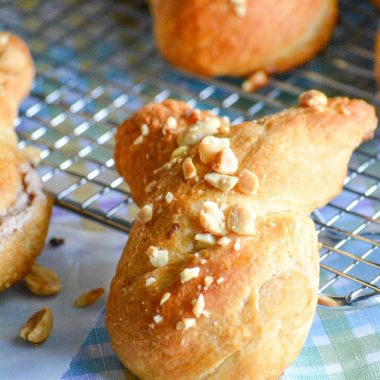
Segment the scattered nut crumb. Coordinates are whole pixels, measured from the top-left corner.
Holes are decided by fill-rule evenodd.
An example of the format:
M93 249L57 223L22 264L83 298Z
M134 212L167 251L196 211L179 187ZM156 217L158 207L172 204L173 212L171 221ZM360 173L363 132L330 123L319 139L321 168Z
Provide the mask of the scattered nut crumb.
M27 321L25 325L21 328L20 333L21 338L30 342L34 344L40 344L44 342L48 338L51 333L53 326L53 316L52 311L47 307L43 308L31 316Z
M24 278L25 284L28 290L32 293L39 296L48 296L53 295L59 292L62 288L61 282L57 274L53 271L43 266L38 264L34 264L31 269L31 270Z
M223 237L217 240L217 244L223 247L224 247L228 246L231 242L231 239L227 237Z
M241 242L240 238L237 238L235 242L233 247L235 251L237 251L241 249Z
M156 185L157 185L157 181L155 180L154 180L148 184L145 188L145 190L146 194L147 194L151 193Z
M208 287L211 285L214 280L215 279L211 276L206 276L204 280L205 286Z
M156 324L158 324L162 322L163 321L163 317L159 314L158 314L154 316L153 319Z
M142 136L146 136L148 135L150 131L148 126L147 124L143 124L140 128Z
M157 247L151 246L147 250L146 254L148 255L150 262L153 266L158 268L163 267L168 263L169 259L168 254L168 250L164 249L158 249Z
M74 305L75 307L79 307L81 308L90 306L97 302L103 295L105 291L104 288L96 288L94 289L89 291L82 294L74 301Z
M227 138L220 138L212 136L205 136L202 140L199 146L198 150L201 162L205 164L211 163L215 158L218 152L219 152L226 148L230 148L230 140Z
M9 41L9 35L3 32L2 34L1 32L0 39L0 44L3 45L7 44Z
M218 130L221 125L220 119L216 117L208 117L191 127L184 133L178 136L177 142L179 146L185 145L188 146L193 146L200 142L204 137L218 133Z
M198 267L195 267L191 268L187 268L183 270L180 274L181 282L182 284L187 282L193 279L198 277L200 272L200 268Z
M184 145L177 148L172 152L171 156L171 160L173 160L175 158L180 157L186 153L189 149L189 147Z
M150 203L141 208L139 212L136 214L136 218L139 222L143 224L147 223L151 221L153 216L153 205L154 204Z
M65 243L65 239L63 238L54 237L49 240L49 245L51 245L53 247L57 247L64 244Z
M166 196L165 197L166 202L170 204L174 199L174 195L170 192L167 192Z
M190 179L196 177L197 173L196 167L195 167L191 158L192 157L187 157L184 161L182 166L184 178L187 179L185 180Z
M210 173L205 175L205 179L209 184L215 188L224 192L233 189L238 182L238 178L233 176L226 175L217 173Z
M213 167L214 171L215 171L221 174L229 174L231 175L235 173L238 169L238 160L233 151L229 148L225 148L217 154L214 163Z
M203 294L200 294L198 298L197 299L192 301L193 308L192 309L193 312L196 317L197 318L198 318L203 314L205 306L205 300Z
M256 174L251 171L247 169L243 169L238 175L239 181L237 185L237 189L242 193L250 195L253 195L257 193L259 186L259 180Z
M309 107L326 106L328 102L328 99L326 95L320 91L316 90L308 90L310 91L303 92L299 97L299 105L305 107Z
M152 285L152 284L156 282L156 278L154 277L150 277L146 279L145 284L147 287Z
M182 320L177 323L176 328L178 330L186 330L191 328L195 326L196 324L196 319L194 318L183 318Z
M216 282L218 285L224 282L224 278L223 277L219 277L221 278L218 278Z
M153 204L150 203L143 206L136 215L136 220L141 223L144 224L145 224L151 221L153 216Z
M164 293L160 301L160 305L162 305L166 303L169 299L171 297L171 293L169 292L165 292L167 293Z
M242 90L245 92L253 92L265 86L269 83L269 78L265 71L261 70L259 70L246 79L242 84Z
M240 235L252 235L255 233L256 229L255 223L256 219L256 213L249 207L245 206L233 205L230 210L228 218L228 228L232 231Z
M235 13L240 17L243 17L247 15L247 0L230 0L234 8Z
M216 240L214 236L212 234L208 233L203 233L205 234L197 233L194 238L198 243L198 248L201 249L207 248L214 245Z
M202 208L200 212L199 220L202 227L208 232L214 235L218 236L225 235L227 232L225 220L225 217L223 213L220 209L217 203L210 201L205 201Z
M142 143L143 141L143 136L141 135L139 135L133 142L134 145L138 145Z
M349 116L351 114L349 109L346 105L342 103L338 103L336 106L336 110L337 112L346 116Z

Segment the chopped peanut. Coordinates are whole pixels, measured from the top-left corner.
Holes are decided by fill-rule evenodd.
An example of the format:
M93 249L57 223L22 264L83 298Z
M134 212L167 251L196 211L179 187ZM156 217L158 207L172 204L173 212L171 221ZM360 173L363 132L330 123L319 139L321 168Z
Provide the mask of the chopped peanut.
M229 148L230 144L230 140L227 138L220 138L212 136L206 136L200 144L198 149L201 162L205 164L211 163L215 158L218 152L226 148Z
M214 171L215 171L221 174L233 175L238 169L238 162L237 158L234 153L230 148L226 148L217 154L214 163L213 167Z
M259 185L259 180L256 174L251 171L247 169L245 169L240 172L238 177L239 179L238 186L237 184L237 189L242 193L252 195L257 193Z
M227 232L226 228L225 217L223 213L220 209L217 203L210 201L205 201L200 213L200 218L199 218L201 226L208 232L214 235L219 236L225 235Z
M228 218L228 228L232 231L240 235L253 235L256 229L255 225L256 215L254 211L250 208L246 206L245 207L237 205L231 206L230 212Z
M191 158L192 157L189 157L185 159L182 166L184 177L186 179L190 179L196 177L197 173L196 167L195 166Z
M210 185L219 190L224 191L228 191L235 187L235 186L238 182L238 178L236 177L222 174L214 173L210 173L205 175L205 179Z

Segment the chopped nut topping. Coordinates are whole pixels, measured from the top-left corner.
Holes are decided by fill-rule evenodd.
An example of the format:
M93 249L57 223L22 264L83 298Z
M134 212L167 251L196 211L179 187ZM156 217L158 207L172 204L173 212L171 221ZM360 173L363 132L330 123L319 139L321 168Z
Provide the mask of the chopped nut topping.
M217 203L210 201L205 201L201 210L199 218L200 223L203 228L208 232L214 235L219 236L225 235L227 232L226 228L225 217L223 213L220 209Z
M237 238L235 242L233 247L235 251L236 250L237 251L241 249L241 242L240 238Z
M339 103L336 105L336 109L338 113L348 116L350 115L350 111L348 107L344 104L343 103Z
M158 268L166 266L169 260L168 254L168 250L164 249L158 249L158 248L154 246L150 246L147 251L146 254L148 255L150 262L153 266Z
M214 171L215 171L221 174L234 174L238 169L238 162L237 158L234 153L230 148L226 148L219 152L216 156L215 161L213 167Z
M172 116L171 116L167 119L166 124L169 130L174 130L177 126L178 124L176 119Z
M105 291L103 288L97 288L82 294L74 301L74 306L77 307L87 307L92 305L100 299L103 295Z
M147 287L151 285L156 282L156 278L154 277L150 277L146 279L145 283Z
M159 314L158 314L154 316L153 319L156 324L158 324L162 322L163 321L163 317Z
M212 234L208 233L203 234L199 233L197 234L196 234L194 238L198 243L198 248L201 249L207 248L214 245L216 240L214 236Z
M186 153L189 149L189 147L184 145L177 148L172 152L171 156L171 160L175 158L180 157Z
M186 330L191 328L195 326L196 324L196 319L194 318L183 318L182 320L177 323L176 328L178 330Z
M196 167L195 167L191 158L189 157L185 159L182 166L184 178L186 179L190 179L196 177L197 173Z
M218 152L226 148L229 148L230 144L230 140L227 138L220 138L212 136L205 136L201 142L198 149L201 162L205 164L211 163L215 158Z
M221 278L218 278L216 282L218 285L224 282L224 278L223 277L219 277Z
M165 292L167 293L164 293L160 301L160 305L162 305L166 303L169 299L171 297L171 293L169 292Z
M143 124L140 128L142 136L147 136L149 133L149 128L147 124Z
M193 312L196 317L197 318L198 318L203 314L205 306L205 300L203 294L200 294L198 298L198 299L192 301L193 308L192 309Z
M246 16L247 12L247 0L230 0L234 8L235 13L239 16L242 17Z
M183 270L180 274L181 282L182 284L187 282L193 279L198 277L200 272L200 268L198 267L195 267L191 268L187 268Z
M140 209L136 216L136 218L140 223L145 224L151 221L153 216L153 204L146 204Z
M226 237L223 237L217 240L217 244L223 247L224 247L228 246L231 242L231 239Z
M225 191L230 191L238 182L238 178L236 177L222 174L214 173L210 173L205 175L205 179L209 184L215 188L224 192Z
M188 129L187 131L182 134L178 136L178 140L177 141L179 146L185 145L188 146L193 146L200 142L203 138L207 136L217 134L218 130L221 125L220 119L213 117L209 117L202 121L200 121L196 124Z
M305 107L309 107L326 106L328 102L328 99L326 95L320 91L316 90L312 90L304 92L299 96L299 105Z
M253 92L267 85L269 81L269 78L265 71L261 70L259 70L253 74L242 83L242 90L245 92Z
M51 270L43 266L38 264L34 264L30 272L26 275L24 279L27 289L32 293L39 296L46 296L53 295L59 292L62 288L61 282L57 274Z
M3 45L7 44L9 41L9 35L4 33L3 32L0 36L0 44Z
M206 276L204 279L205 286L208 287L211 285L214 280L215 279L211 276Z
M139 135L133 142L134 145L138 145L142 143L143 141L143 136L141 135Z
M49 336L52 330L53 326L53 316L52 312L49 308L45 307L31 316L26 323L20 330L20 337L34 344L40 344L44 342Z
M154 188L157 184L157 182L158 181L154 180L148 184L145 188L145 192L148 194L152 192Z
M256 174L246 168L239 173L239 183L238 181L237 189L242 193L252 195L257 193L259 185L259 180Z
M228 228L232 231L240 235L253 235L256 229L255 226L256 215L254 211L250 208L246 206L245 207L237 205L231 207L228 219Z
M165 199L167 203L171 203L174 199L174 195L171 192L167 192L166 197L165 195Z

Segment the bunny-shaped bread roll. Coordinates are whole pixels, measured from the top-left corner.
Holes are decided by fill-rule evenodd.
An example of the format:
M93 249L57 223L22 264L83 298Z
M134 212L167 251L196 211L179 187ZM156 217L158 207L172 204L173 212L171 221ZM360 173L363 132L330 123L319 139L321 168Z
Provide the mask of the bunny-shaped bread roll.
M113 347L126 367L142 379L276 379L299 354L310 328L317 302L319 270L318 242L313 223L307 214L325 204L341 190L352 151L363 141L372 137L377 124L374 108L363 101L344 98L328 99L322 92L310 91L300 95L299 106L259 120L231 126L227 120L191 108L184 103L171 100L144 107L118 128L115 158L117 168L129 184L133 197L141 207L113 279L107 306L107 324Z
M19 103L30 89L34 74L33 65L29 51L22 40L6 32L1 32L0 37L0 292L16 283L29 272L44 244L51 212L52 202L42 190L42 185L34 166L36 160L29 149L22 150L17 148L17 139L14 129L14 124Z
M270 0L158 0L150 0L154 23L154 31L158 46L164 58L174 65L192 72L210 76L232 75L237 76L250 75L260 69L269 74L288 70L313 58L329 41L337 19L338 9L337 0L290 0L286 1Z

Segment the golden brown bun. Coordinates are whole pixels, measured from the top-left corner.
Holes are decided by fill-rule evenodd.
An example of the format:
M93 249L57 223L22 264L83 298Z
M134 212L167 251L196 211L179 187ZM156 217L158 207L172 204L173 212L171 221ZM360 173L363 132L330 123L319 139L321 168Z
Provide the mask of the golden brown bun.
M23 155L16 148L3 144L0 148L0 216L1 223L0 234L0 291L16 283L28 273L42 249L46 238L52 205L51 201L42 190L42 185L35 170Z
M44 193L37 173L30 161L17 147L17 138L13 128L17 112L17 105L25 95L31 84L33 72L33 65L29 61L30 55L25 56L28 64L22 72L10 70L6 75L2 72L4 55L1 55L2 47L2 38L9 34L0 33L0 81L6 80L5 88L0 88L0 291L18 282L24 275L28 273L36 258L41 251L46 237L52 206L52 202ZM16 37L10 35L6 49L16 47L29 54L24 44ZM17 66L17 62L10 60L9 62ZM13 58L8 56L7 60ZM17 57L17 52L13 57Z
M373 3L376 7L380 9L380 0L372 0Z
M30 52L28 48L22 39L8 32L0 32L0 90L13 97L19 104L29 92L31 88L35 73L33 61Z
M340 191L351 153L360 143L373 135L377 122L373 107L362 101L337 98L328 101L323 94L313 91L300 96L301 105L255 122L248 122L220 131L219 137L228 138L239 163L237 176L247 169L255 173L259 184L257 192L250 195L244 194L236 187L225 193L210 186L204 179L212 164L203 164L198 157L199 143L174 162L170 169L153 173L171 153L176 146L177 134L183 135L193 123L185 119L190 112L185 104L171 101L145 107L122 126L118 133L115 158L118 167L141 204L153 203L153 218L144 224L138 220L133 227L113 280L107 307L107 324L113 347L125 366L142 379L276 379L297 356L309 331L317 301L319 260L317 237L313 224L307 214L332 198ZM206 201L216 202L228 215L235 205L253 210L256 220L255 231L249 234L223 233L230 241L227 245L212 244L209 248L198 247L194 238L196 234L206 232L199 215ZM155 267L146 253L151 245L168 251L168 263L162 267ZM200 181L183 179L182 167L185 157L192 157ZM193 303L202 293L207 315L194 316ZM180 282L183 269L200 267L198 276L185 283ZM187 330L176 328L183 318L195 318L195 325ZM177 127L163 135L162 128L167 125L169 115L177 118ZM138 144L133 144L141 133L140 124L154 125ZM145 182L157 180L150 193L144 191ZM168 203L164 197L170 191L174 199ZM170 298L161 305L162 296L170 292ZM213 277L213 283L205 286L206 276ZM149 286L145 282L153 276L156 280ZM197 117L204 120L206 115L199 113ZM127 162L134 162L139 172ZM160 151L160 159L153 156Z
M246 0L246 14L238 15L232 0L216 0L211 2L207 0L150 0L154 18L154 30L158 46L163 56L174 65L192 72L210 76L231 75L248 75L258 70L263 70L268 73L285 71L305 62L313 57L327 45L336 22L338 9L336 0L292 0L288 1L266 0Z

